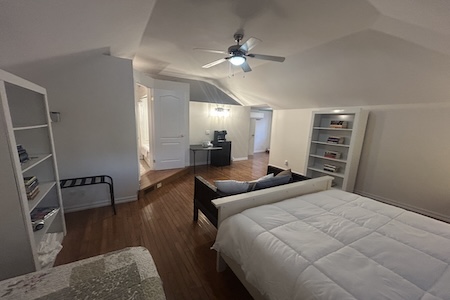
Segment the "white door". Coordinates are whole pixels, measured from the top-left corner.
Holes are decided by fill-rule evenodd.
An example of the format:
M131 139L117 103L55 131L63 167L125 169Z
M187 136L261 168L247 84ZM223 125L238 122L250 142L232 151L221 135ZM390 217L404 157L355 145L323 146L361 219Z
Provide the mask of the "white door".
M250 127L249 138L248 155L253 157L254 153L255 133L256 125L256 120L252 118L250 120Z
M187 131L186 120L187 100L184 93L180 91L173 91L158 89L153 90L154 140L155 149L154 156L154 169L159 170L179 168L185 168L185 155Z

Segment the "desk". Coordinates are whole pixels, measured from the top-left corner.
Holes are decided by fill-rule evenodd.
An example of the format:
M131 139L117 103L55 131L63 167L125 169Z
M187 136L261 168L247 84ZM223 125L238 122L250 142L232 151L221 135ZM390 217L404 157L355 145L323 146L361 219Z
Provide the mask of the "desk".
M196 158L196 152L199 151L207 151L207 165L209 164L209 160L210 152L216 150L222 150L222 147L204 147L201 145L192 145L191 144L190 149L193 153L194 163L194 175L195 173L196 161L195 156Z

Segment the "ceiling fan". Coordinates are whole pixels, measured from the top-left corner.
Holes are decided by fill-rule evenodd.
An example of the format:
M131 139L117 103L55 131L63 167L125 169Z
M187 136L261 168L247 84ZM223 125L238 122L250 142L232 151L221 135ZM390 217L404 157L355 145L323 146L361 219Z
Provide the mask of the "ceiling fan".
M248 72L252 71L247 61L247 57L278 62L283 62L285 59L285 57L258 54L248 53L251 49L255 47L261 40L253 37L249 38L246 42L241 45L240 43L243 38L243 34L239 33L234 34L234 38L236 42L236 45L231 45L227 51L205 49L201 48L193 48L196 50L208 52L221 54L225 54L230 55L226 57L212 62L204 65L203 64L202 68L209 68L224 62L228 61L232 64L237 66L241 66L244 72Z

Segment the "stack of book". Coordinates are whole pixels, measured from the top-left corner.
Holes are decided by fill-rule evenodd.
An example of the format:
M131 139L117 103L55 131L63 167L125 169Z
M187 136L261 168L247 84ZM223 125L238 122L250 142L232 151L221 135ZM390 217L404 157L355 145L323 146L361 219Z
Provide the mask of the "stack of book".
M29 160L29 157L26 151L21 144L18 144L17 147L17 149L19 156L20 163L23 163Z
M330 128L347 128L348 124L347 126L347 121L335 120L331 120L330 123Z
M324 164L323 169L323 170L335 173L338 172L339 168L338 166L329 164Z
M36 176L31 176L29 177L24 177L24 181L28 200L33 200L39 192L39 184L38 180Z
M344 137L333 136L329 136L327 140L327 143L338 144L343 144L345 139Z
M324 157L336 159L340 159L341 155L341 153L336 151L331 151L329 150L324 152Z

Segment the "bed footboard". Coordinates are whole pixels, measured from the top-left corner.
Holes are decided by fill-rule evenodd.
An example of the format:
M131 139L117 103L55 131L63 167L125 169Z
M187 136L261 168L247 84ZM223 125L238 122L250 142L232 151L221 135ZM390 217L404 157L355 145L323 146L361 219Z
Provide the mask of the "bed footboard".
M256 191L225 197L213 200L212 202L218 210L218 226L225 219L228 217L241 212L246 209L258 206L281 201L287 199L298 196L317 192L330 189L333 177L329 176L325 176L316 178L293 183L285 185L278 186Z

